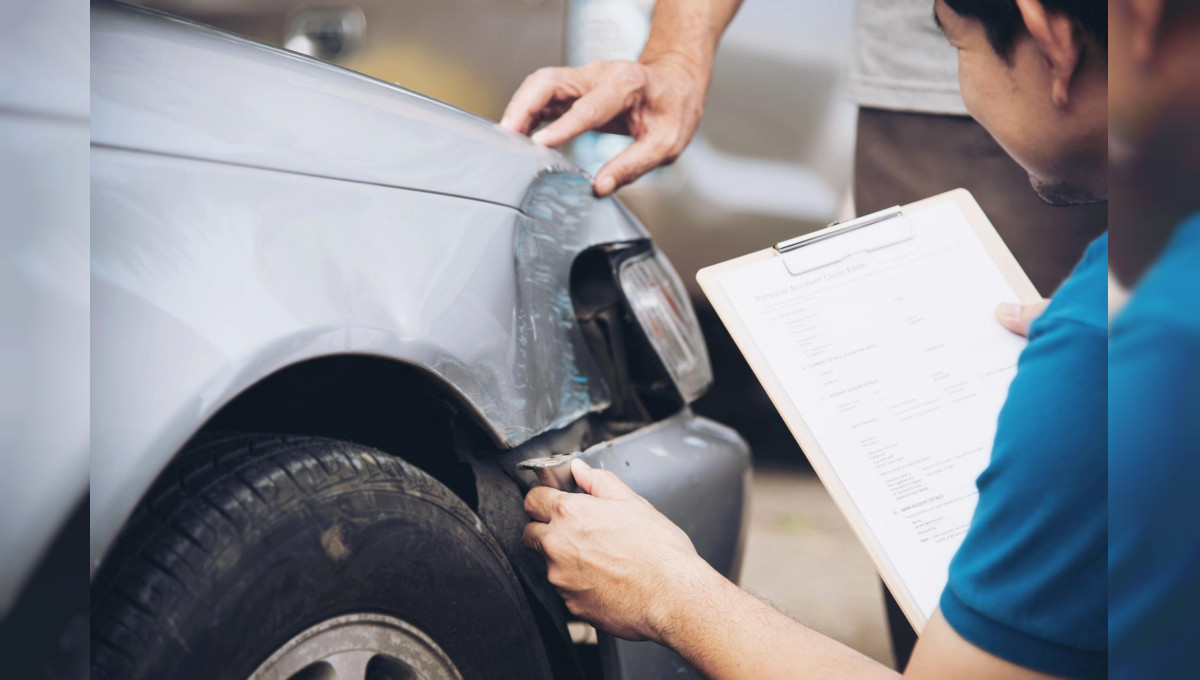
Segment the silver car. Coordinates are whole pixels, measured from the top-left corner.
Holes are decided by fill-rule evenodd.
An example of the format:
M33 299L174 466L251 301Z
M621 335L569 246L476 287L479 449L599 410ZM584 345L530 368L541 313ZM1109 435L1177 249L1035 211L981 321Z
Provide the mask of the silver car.
M92 675L97 678L577 678L687 677L692 669L666 648L602 637L592 646L546 581L542 559L521 547L523 492L537 480L565 486L560 462L576 457L615 472L683 528L715 569L737 578L749 453L736 432L692 414L689 406L712 382L707 353L684 284L620 202L593 198L588 177L562 157L473 115L351 71L151 11L100 3L91 16L92 437L91 450Z

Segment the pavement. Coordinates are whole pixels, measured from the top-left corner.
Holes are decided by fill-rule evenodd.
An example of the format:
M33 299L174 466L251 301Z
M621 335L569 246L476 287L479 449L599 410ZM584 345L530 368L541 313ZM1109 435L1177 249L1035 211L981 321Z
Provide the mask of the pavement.
M765 600L790 617L891 667L893 660L887 631L882 587L871 560L815 475L800 460L793 464L774 460L756 464L752 477L750 520L740 584L748 591Z

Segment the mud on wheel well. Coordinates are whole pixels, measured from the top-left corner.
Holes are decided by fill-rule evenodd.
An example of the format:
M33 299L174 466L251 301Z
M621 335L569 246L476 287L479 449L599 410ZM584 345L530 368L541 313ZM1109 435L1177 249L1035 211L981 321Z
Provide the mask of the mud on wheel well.
M357 355L321 357L287 367L258 382L223 407L194 435L193 441L221 432L239 432L318 436L366 445L404 459L440 481L476 511L477 495L472 468L456 454L459 449L478 451L498 448L484 429L440 380L423 369L385 358ZM188 454L186 444L168 470Z

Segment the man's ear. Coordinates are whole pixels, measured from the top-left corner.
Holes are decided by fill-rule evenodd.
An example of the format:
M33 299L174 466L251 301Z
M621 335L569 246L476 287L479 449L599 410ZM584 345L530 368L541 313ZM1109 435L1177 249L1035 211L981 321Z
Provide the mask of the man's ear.
M1057 108L1065 108L1070 101L1071 83L1079 64L1082 53L1080 38L1073 20L1064 14L1048 12L1040 0L1015 0L1027 30L1050 66L1052 101Z

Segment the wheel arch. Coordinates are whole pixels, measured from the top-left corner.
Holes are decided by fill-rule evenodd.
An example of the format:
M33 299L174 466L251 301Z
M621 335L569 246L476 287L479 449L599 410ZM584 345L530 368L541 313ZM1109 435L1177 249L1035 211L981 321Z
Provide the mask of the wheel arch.
M569 639L563 638L556 621L536 595L557 598L545 583L511 561L511 522L498 526L480 506L480 495L488 495L494 513L497 499L512 500L516 484L496 467L481 476L463 454L469 454L476 461L509 448L490 424L485 414L448 380L424 366L389 357L363 354L332 354L295 362L264 376L226 402L177 450L142 498L150 497L159 479L187 467L190 444L212 435L229 432L313 436L367 445L418 468L440 482L483 519L481 527L502 546L519 583L529 592L531 611L554 667L574 678L574 662Z
M261 433L323 437L366 445L399 458L436 478L475 510L476 504L475 480L470 467L455 453L461 448L498 450L503 447L479 410L448 381L422 366L386 357L362 354L333 354L295 362L266 375L233 397L204 422L189 441L217 432ZM184 445L170 458L163 475L187 456L188 444Z

